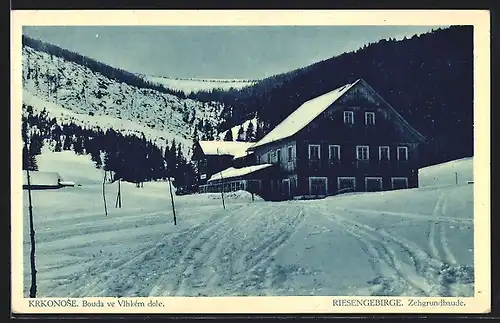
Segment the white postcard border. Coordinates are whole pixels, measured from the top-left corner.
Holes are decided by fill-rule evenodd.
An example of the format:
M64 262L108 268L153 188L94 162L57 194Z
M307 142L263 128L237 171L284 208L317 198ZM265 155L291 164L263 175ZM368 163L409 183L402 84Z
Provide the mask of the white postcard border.
M259 25L263 26L282 25L445 25L474 25L474 250L475 296L470 298L438 297L359 297L313 296L259 297L172 297L120 298L120 300L141 301L145 303L156 302L156 306L125 307L121 306L84 307L83 302L117 302L118 298L80 298L76 299L44 298L35 299L44 302L32 307L34 299L23 298L23 239L22 202L21 171L11 166L11 246L12 312L17 313L230 313L486 313L490 311L491 292L490 251L490 55L490 13L486 10L264 10L182 10L108 10L22 11L11 11L11 162L13 166L21 164L21 124L20 115L22 90L21 73L21 42L22 26L107 25L179 25L202 26ZM408 305L410 299L416 302L456 302L457 306L415 306ZM343 300L365 302L348 307ZM384 299L396 302L386 306L379 303ZM58 307L47 305L57 300ZM335 299L343 305L335 306Z

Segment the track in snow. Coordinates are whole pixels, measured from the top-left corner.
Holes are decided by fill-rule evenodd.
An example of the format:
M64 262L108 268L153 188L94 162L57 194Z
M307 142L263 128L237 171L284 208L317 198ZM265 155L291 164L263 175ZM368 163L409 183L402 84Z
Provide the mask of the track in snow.
M78 286L67 295L73 297L94 296L190 296L245 295L241 291L248 290L255 295L266 295L271 293L279 274L273 257L293 234L305 222L305 214L303 205L291 203L284 204L277 208L273 203L248 203L225 211L219 210L208 216L205 221L193 227L182 228L178 231L167 234L159 241L134 253L124 254L119 258L97 263L79 273L66 278L66 283ZM57 242L59 230L56 230L48 243ZM49 295L59 295L59 288L49 291ZM134 216L129 219L123 219L123 224L133 223ZM98 227L102 227L107 220L103 220ZM91 231L99 230L95 227Z
M220 204L198 205L181 204L181 213L186 215L175 227L171 223L171 216L168 211L142 211L131 208L108 218L85 211L76 218L57 217L45 219L37 237L42 240L38 249L45 262L42 272L40 289L42 296L119 296L258 296L291 294L300 286L299 294L312 295L322 291L336 291L332 285L336 280L351 279L349 270L333 270L328 258L349 257L353 247L352 254L367 255L359 262L349 262L354 266L368 260L372 268L364 271L360 279L342 284L353 288L356 295L431 296L470 296L473 280L473 271L470 266L459 265L449 232L450 225L471 225L471 218L454 218L447 216L448 196L442 193L434 206L431 214L388 212L354 208L338 207L335 199L316 201L262 202L239 202L223 210ZM344 250L340 253L328 254L332 239ZM421 225L411 232L420 236L408 236L405 231L413 224ZM356 239L359 244L344 240L342 231ZM58 254L57 262L46 258L51 254ZM304 253L312 252L312 258L304 257ZM328 277L332 271L342 276Z
M379 296L444 296L459 295L464 293L458 289L473 279L473 273L470 267L458 266L454 255L448 245L445 228L445 222L471 222L471 220L445 217L447 202L446 196L442 193L439 198L431 216L405 213L400 213L401 217L406 218L410 217L416 220L426 221L430 218L435 220L429 221L428 239L430 254L414 243L383 228L373 227L365 223L353 220L355 212L379 215L389 213L393 216L397 216L398 212L386 212L367 210L335 208L333 212L324 205L319 205L314 209L357 239L368 256L371 264L378 277L368 282L374 286L367 288L373 296ZM441 252L444 256L440 256Z

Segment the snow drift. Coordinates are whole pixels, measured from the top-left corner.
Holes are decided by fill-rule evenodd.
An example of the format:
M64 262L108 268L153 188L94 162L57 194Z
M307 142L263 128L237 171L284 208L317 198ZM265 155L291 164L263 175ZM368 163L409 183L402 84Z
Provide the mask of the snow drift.
M419 187L448 185L465 184L474 180L473 175L473 157L469 157L435 165L426 167L419 170Z

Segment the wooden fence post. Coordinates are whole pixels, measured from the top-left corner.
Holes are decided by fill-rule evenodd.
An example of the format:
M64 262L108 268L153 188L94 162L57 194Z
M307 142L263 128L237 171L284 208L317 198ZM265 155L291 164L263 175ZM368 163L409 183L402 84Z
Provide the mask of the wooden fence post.
M29 171L28 169L26 170L27 174L28 194L29 208L28 206L29 213L30 231L31 253L30 251L31 274L30 298L36 298L37 289L36 280L36 274L37 274L35 262L35 250L36 246L34 226L34 222L32 208L31 189L31 185Z
M107 208L105 194L105 189L106 175L106 171L104 171L104 177L102 187L103 196L104 206L105 214L107 217Z
M115 205L115 208L121 208L121 187L120 182L121 184L121 177L118 181L118 190L117 197Z
M173 213L174 221L174 225L176 225L176 218L175 207L173 197L171 181L170 176L168 178L171 201L171 202Z

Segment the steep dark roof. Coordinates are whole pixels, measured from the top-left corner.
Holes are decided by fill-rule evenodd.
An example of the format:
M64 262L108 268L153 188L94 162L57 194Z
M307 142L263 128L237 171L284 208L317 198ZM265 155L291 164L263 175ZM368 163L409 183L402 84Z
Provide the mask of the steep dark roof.
M357 84L362 84L375 94L380 100L386 104L389 109L420 141L425 141L425 137L416 130L395 110L367 83L363 79L359 79L352 83L344 85L334 90L315 98L305 102L259 141L247 149L252 150L255 148L293 136L305 127L326 110L334 103L347 93Z

